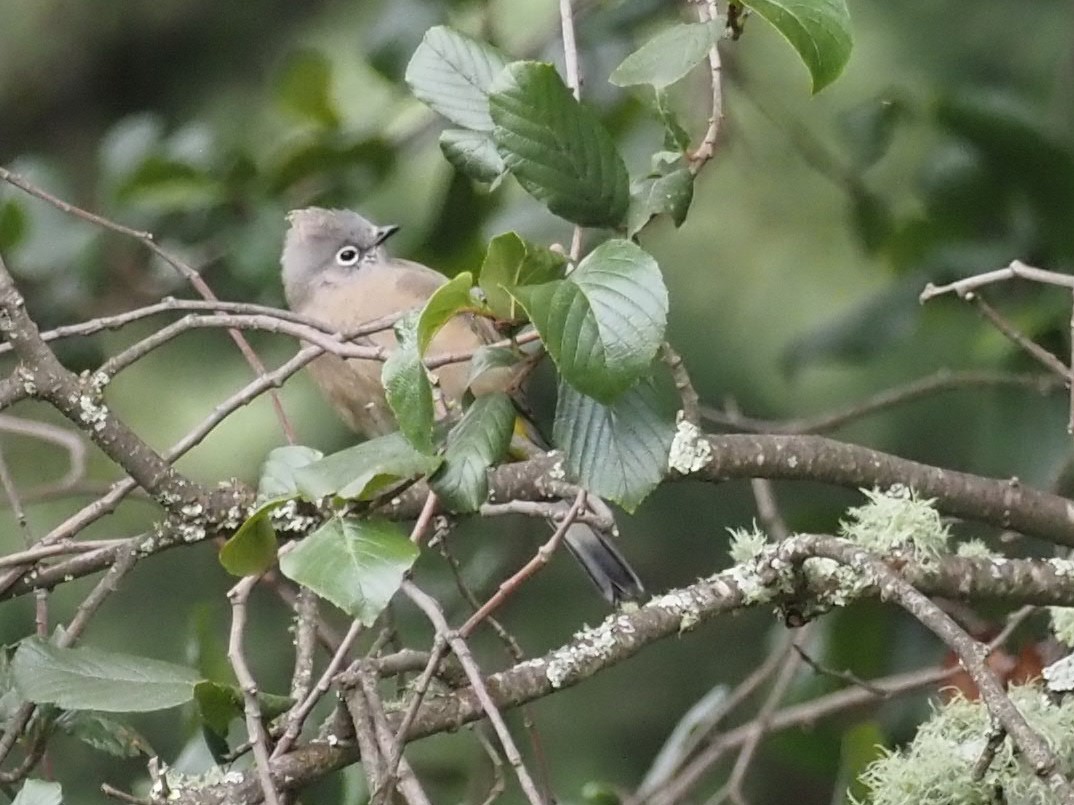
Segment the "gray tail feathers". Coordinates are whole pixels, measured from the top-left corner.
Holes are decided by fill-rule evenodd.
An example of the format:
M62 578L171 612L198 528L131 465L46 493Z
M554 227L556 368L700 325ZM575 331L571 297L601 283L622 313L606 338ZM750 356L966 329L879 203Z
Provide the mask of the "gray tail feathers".
M605 599L613 606L618 606L621 602L637 600L644 594L644 588L638 576L611 540L585 523L574 523L568 529L565 535L566 546L598 588Z

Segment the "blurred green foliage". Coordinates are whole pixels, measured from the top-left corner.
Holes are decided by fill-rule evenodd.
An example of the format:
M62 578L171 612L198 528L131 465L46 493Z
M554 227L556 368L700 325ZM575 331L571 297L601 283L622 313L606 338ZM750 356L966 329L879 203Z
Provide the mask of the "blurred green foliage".
M812 99L800 66L776 33L751 18L740 41L723 45L726 118L715 160L703 170L681 231L658 219L641 236L660 263L671 295L670 335L706 402L732 398L749 414L783 417L822 411L944 366L1026 369L1028 360L953 300L917 305L920 288L1019 260L1067 271L1074 258L1074 86L1071 8L1054 0L1032 4L862 0L854 5L855 52L843 78ZM491 42L513 57L561 61L555 5L528 0L293 3L123 0L107 4L5 4L0 18L0 163L65 199L154 235L198 267L221 298L281 304L278 258L286 210L311 204L357 208L381 223L402 223L394 250L453 274L479 268L489 238L513 228L537 244L569 241L570 229L510 181L492 191L454 171L437 146L441 122L409 93L403 74L427 27L444 23ZM566 801L606 801L608 786L635 786L679 714L714 685L739 680L755 667L782 626L756 611L651 649L629 664L535 706L554 785ZM0 186L0 249L44 328L127 308L190 289L136 243L77 221L9 186ZM838 436L938 464L1052 486L1068 457L1062 400L969 391L918 402L844 429ZM609 85L610 71L654 33L688 18L685 5L612 1L587 3L577 21L586 99L615 137L631 176L667 181L681 165L650 165L652 152L697 141L707 117L703 67L664 95ZM226 631L225 574L207 544L141 565L105 609L89 635L94 645L177 662L208 656ZM114 382L108 403L154 446L168 447L250 375L222 333L197 333L159 351ZM726 527L747 524L754 513L748 486L660 488L623 527L625 550L655 592L726 565ZM891 742L907 737L906 712L881 710L866 726L843 737L841 723L767 742L749 784L756 802L778 802L792 781L801 804L830 802L833 782L860 765L874 735ZM938 661L939 650L916 625L871 605L828 618L816 656L864 675ZM600 603L569 563L558 561L513 598L503 616L529 652L538 653L603 615ZM202 479L255 478L262 458L283 439L264 398L233 417L179 467ZM444 801L480 797L484 755L463 736L417 744L411 759ZM1062 354L1069 351L1069 300L1017 283L986 294L1030 335ZM72 741L61 745L54 768L73 802L102 802L99 781L131 789L145 778L140 761L112 761ZM534 541L466 526L449 539L473 585L489 592ZM268 692L285 692L290 654L283 606L266 595L254 597L252 659ZM809 485L775 488L792 529L831 530L853 495ZM351 439L300 377L283 392L303 442L330 451ZM176 730L174 712L136 719L136 728L162 756L191 771L210 756L195 729ZM9 459L27 487L63 474L63 462L27 439L11 438ZM88 367L145 331L134 328L65 344L61 355L71 366ZM154 508L133 499L88 536L128 536L151 524ZM453 582L435 556L416 563L422 583L450 600ZM33 622L28 602L5 603L4 641L18 640ZM32 505L30 526L41 533L84 501ZM353 779L343 774L309 801L358 801ZM64 621L89 584L81 581L52 596L54 617ZM287 354L288 342L253 338L266 362ZM111 481L109 464L94 453L90 477ZM2 532L5 550L21 544L13 525ZM793 692L800 699L826 683L813 680ZM478 639L478 650L498 658L494 641Z

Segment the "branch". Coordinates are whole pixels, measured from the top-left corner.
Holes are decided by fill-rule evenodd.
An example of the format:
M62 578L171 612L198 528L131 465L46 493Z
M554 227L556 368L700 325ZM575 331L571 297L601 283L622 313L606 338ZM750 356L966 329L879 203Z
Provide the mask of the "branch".
M0 179L52 205L63 212L103 228L139 241L150 251L176 270L207 301L217 301L217 297L198 272L184 261L158 245L152 233L133 229L82 209L59 198L38 187L23 177L0 166ZM256 375L264 375L265 369L260 360L241 333L236 330L229 330L230 336ZM295 435L278 396L273 389L270 393L273 406L288 443L295 443Z
M710 455L699 471L672 480L721 482L733 479L763 478L828 483L853 489L904 485L931 499L941 513L1017 531L1063 545L1074 546L1074 501L1022 485L1017 478L1005 480L992 479L910 461L889 454L819 436L744 435L734 434L703 437ZM160 532L142 546L144 554L156 553L179 545L233 532L253 498L252 491L235 487L221 490L205 504L194 526L178 517L161 524ZM553 451L525 461L500 466L489 472L489 499L537 501L562 498L562 484L548 480L563 477L561 456ZM104 569L112 563L116 549L105 547L55 564L36 566L33 582L23 578L0 591L0 599L23 595L38 587L48 587ZM417 518L429 494L426 484L418 482L377 510L382 516L394 519ZM997 594L1017 598L1017 590L1005 588ZM1024 601L1033 603L1033 586ZM1010 567L1026 567L1012 560ZM325 511L325 518L339 513Z
M803 596L822 598L831 591L813 577L799 578L794 590L782 591L775 575L765 581L761 565L736 567L657 597L634 611L611 614L601 625L578 632L570 642L538 658L525 661L485 678L483 688L499 710L516 707L578 684L636 655L644 648L668 637L679 637L720 616L748 607L783 601L800 603ZM1030 597L1038 604L1074 605L1074 591L1067 581L1074 568L1065 560L985 560L947 557L921 566L909 561L889 573L924 594L960 598L1002 597L1023 585L1036 591ZM270 770L279 791L297 790L334 770L358 761L357 747L330 736L323 742L310 743L272 761ZM408 741L458 729L485 716L477 691L469 687L425 698L406 736ZM772 714L770 729L809 722L832 712L876 699L869 690L854 688ZM173 801L177 805L219 805L256 801L261 789L256 774L247 769L240 780L183 792ZM800 536L773 547L783 557L820 555L824 545L855 547L832 537ZM881 597L891 580L873 578L854 592L861 597ZM929 684L951 672L944 670L906 675L911 687ZM387 712L389 726L396 731L404 718L403 707ZM739 745L747 738L736 730L719 739ZM1006 600L1026 600L1012 593Z
M964 668L974 681L988 710L1012 738L1035 773L1048 784L1064 803L1074 803L1074 788L1060 772L1058 760L1047 743L1029 724L1007 696L1003 686L987 663L988 650L968 634L926 596L876 557L855 545L826 537L803 536L783 544L787 551L780 551L784 559L798 564L810 557L826 557L851 567L864 578L872 578L879 588L881 597L895 601L934 633L955 652Z
M1012 387L1028 389L1043 395L1062 389L1067 385L1062 379L1051 374L994 372L977 370L955 371L941 369L931 375L881 391L864 399L834 411L814 416L777 421L748 417L733 411L721 410L708 406L701 407L702 418L716 424L739 430L771 434L795 434L827 432L852 422L908 402L942 392L976 388Z

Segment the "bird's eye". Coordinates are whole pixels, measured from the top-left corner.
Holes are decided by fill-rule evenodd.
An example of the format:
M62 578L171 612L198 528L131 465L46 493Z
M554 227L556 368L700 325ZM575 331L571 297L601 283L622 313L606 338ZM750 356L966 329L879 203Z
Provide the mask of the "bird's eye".
M347 267L355 265L358 262L361 255L359 250L355 247L351 245L346 245L339 249L336 255L335 259L338 265Z

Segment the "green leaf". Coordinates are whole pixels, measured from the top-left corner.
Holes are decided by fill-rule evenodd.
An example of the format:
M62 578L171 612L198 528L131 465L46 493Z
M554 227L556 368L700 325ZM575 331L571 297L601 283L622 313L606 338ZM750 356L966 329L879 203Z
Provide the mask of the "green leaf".
M510 384L508 379L520 362L520 356L509 348L486 346L478 349L471 358L466 387L474 390L475 395L482 396L488 393L487 389L504 389Z
M667 213L678 228L684 222L692 201L694 176L686 167L674 170L663 176L649 176L638 181L631 189L631 202L627 220L627 234L632 237L646 225L655 215Z
M524 61L510 64L495 82L489 97L490 112L495 125L493 137L508 168L525 190L547 206L551 212L581 226L617 227L626 213L629 196L627 171L611 137L594 113L575 99L551 64Z
M155 753L145 738L129 725L110 716L89 711L70 710L61 714L57 720L57 726L70 736L95 749L116 757L135 757L143 754L151 757Z
M489 89L507 62L499 50L444 26L438 26L428 29L406 68L405 80L417 98L454 123L465 128L481 131L491 131L494 125L489 115Z
M230 573L236 576L259 575L272 566L275 561L278 548L278 544L275 531L270 520L271 512L286 501L279 499L261 505L222 546L218 555L219 563Z
M471 512L477 510L487 497L487 469L501 459L508 451L517 414L515 407L509 396L503 393L494 393L478 397L448 435L445 460L437 474L430 479L430 485L450 511Z
M436 334L449 320L462 311L471 310L476 307L469 293L474 284L471 272L462 272L439 287L427 301L420 313L416 328L419 353L423 356Z
M245 707L241 690L235 685L224 685L210 681L202 681L195 686L194 696L203 724L220 738L227 738L231 721L243 717ZM286 711L292 704L291 698L258 692L257 698L262 718L270 719Z
M668 455L675 430L673 417L649 379L637 384L609 406L577 391L567 383L561 381L553 430L554 444L564 451L566 474L590 492L613 501L631 513L661 481L666 471Z
M439 142L441 150L450 163L459 171L474 180L487 183L494 183L506 172L506 166L496 147L494 140L488 132L459 129L447 129L440 133Z
M341 121L331 94L331 67L328 61L321 53L311 50L302 50L289 57L276 88L278 101L283 108L303 120L329 128L337 128Z
M284 575L311 590L368 626L372 624L391 599L418 555L418 550L396 524L390 522L336 518L330 521L298 544L296 548L281 557L280 566Z
M894 233L895 227L894 217L887 201L883 197L855 184L848 189L851 224L866 254L875 254L887 244Z
M301 468L309 465L323 458L324 454L320 451L306 446L289 445L271 449L263 464L258 484L258 501L269 501L294 497L299 493L296 477L296 472Z
M665 128L665 148L683 153L689 148L691 143L689 133L684 129L670 103L668 93L657 88L654 92L654 103L655 109Z
M518 288L515 293L525 308L564 379L580 391L609 404L646 373L664 338L668 305L668 296L656 261L635 244L624 240L608 240L590 253L566 279L535 286Z
M194 685L200 680L198 674L189 668L153 659L90 648L58 648L36 637L20 642L11 665L16 685L24 698L32 702L54 704L64 709L116 712L144 712L168 708L184 703L192 698Z
M771 24L791 44L810 72L813 93L817 93L838 78L849 59L852 47L849 12L845 0L735 0L740 4L751 9Z
M434 417L432 387L420 352L417 330L418 316L411 314L397 322L394 329L398 346L385 362L382 371L382 381L387 401L404 435L417 450L426 453L433 453L432 428Z
M21 243L28 233L29 221L27 214L19 203L13 199L0 202L0 250L10 253Z
M273 511L284 503L301 494L295 477L298 470L321 459L324 455L321 451L304 446L290 445L273 449L268 455L262 467L258 485L258 500L260 504L221 549L218 558L221 564L228 572L238 576L259 575L272 566L275 561L278 544L270 516Z
M847 148L846 152L855 166L860 170L864 170L876 163L888 152L899 124L911 115L906 100L888 95L870 99L857 105L841 115L839 120Z
M58 783L50 782L34 779L27 779L23 784L19 792L12 801L10 805L62 805L62 786Z
M611 83L621 87L648 83L659 90L680 80L703 60L722 33L723 20L700 23L678 23L658 33L640 48L625 58L609 77Z
M886 755L884 748L888 743L888 737L876 720L870 720L850 727L842 734L839 779L848 790L842 802L850 803L868 801L870 793L869 787L862 782L861 777L871 763Z
M202 681L195 686L194 697L201 720L205 727L221 738L226 738L232 721L243 714L243 706L241 694L232 687L209 681Z
M567 262L565 256L546 248L529 243L514 232L509 232L497 236L489 243L479 276L479 285L485 294L489 307L498 318L513 321L519 320L522 315L518 302L511 294L519 286L540 284L562 277Z
M906 339L918 322L921 308L918 298L922 282L920 275L910 275L899 279L847 309L833 311L820 326L799 335L779 358L783 370L792 375L808 367L836 362L858 364L891 350L895 344Z
M394 483L432 473L439 467L442 458L418 452L401 433L396 432L372 439L328 456L297 471L296 482L303 497L312 501L331 496L347 499L370 500Z
M223 201L226 195L223 183L208 171L204 171L183 162L160 156L151 156L145 161L117 187L116 196L120 202L140 207L155 213L187 212L194 210L202 211Z

